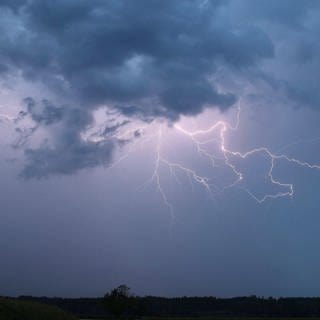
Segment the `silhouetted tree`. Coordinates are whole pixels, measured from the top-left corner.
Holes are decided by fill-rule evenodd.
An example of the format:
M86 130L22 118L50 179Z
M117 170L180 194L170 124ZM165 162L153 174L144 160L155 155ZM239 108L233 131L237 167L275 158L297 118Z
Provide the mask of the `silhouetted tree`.
M130 293L130 289L128 286L124 285L120 285L119 287L113 289L108 293L105 295L103 299L104 305L114 316L119 317L127 311L132 306L134 298Z

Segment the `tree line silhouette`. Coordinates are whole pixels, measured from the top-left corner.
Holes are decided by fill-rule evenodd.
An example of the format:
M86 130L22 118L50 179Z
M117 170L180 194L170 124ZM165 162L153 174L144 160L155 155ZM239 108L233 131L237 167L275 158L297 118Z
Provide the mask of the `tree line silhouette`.
M207 316L260 317L320 317L320 297L306 298L285 298L261 297L253 296L229 298L205 297L184 297L170 298L150 296L140 297L130 293L130 289L125 285L121 285L107 293L104 297L98 298L78 298L74 299L66 298L29 297L23 296L18 299L31 300L35 300L44 303L57 306L78 316L83 318L88 317L121 317L119 316L132 317L150 316L157 317L203 317Z

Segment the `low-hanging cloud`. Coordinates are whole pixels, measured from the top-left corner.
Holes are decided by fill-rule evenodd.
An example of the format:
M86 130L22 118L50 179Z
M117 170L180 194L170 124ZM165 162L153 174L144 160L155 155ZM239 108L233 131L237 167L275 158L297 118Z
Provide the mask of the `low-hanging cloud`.
M263 12L254 1L243 1L140 0L136 1L114 0L18 0L13 1L0 1L0 76L19 71L26 81L39 81L61 98L69 102L58 107L47 99L41 103L41 111L37 110L37 103L31 97L26 100L28 114L37 125L48 126L60 123L55 146L26 150L27 164L23 172L25 177L40 177L52 174L64 174L73 173L85 167L91 167L111 161L115 141L95 143L81 140L80 134L92 121L92 112L102 105L108 105L124 115L148 121L160 117L175 121L181 115L196 115L209 106L225 111L237 101L237 95L227 88L222 89L213 79L222 65L235 74L239 72L243 75L259 68L264 59L274 60L275 56L275 38L263 27L264 19L269 23L282 24L296 30L300 28L309 10L316 5L312 0L304 5L294 1L288 17L282 19L283 7L272 0ZM295 92L293 83L286 86ZM230 13L234 14L234 19L230 19ZM248 21L242 22L247 15Z

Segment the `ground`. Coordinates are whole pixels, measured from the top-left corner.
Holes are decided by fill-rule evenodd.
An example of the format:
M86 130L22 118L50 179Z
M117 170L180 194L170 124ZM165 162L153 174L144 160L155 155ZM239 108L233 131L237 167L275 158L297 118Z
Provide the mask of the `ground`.
M41 304L34 302L24 301L4 298L0 298L0 320L77 320L77 318L63 311L58 308Z

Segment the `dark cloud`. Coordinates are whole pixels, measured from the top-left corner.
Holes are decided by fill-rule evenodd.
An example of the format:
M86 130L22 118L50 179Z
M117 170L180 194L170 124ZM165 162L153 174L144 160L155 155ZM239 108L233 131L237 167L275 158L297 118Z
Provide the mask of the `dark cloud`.
M80 108L73 108L65 106L61 107L56 106L47 100L43 100L39 103L30 97L25 99L28 112L24 113L24 117L29 115L31 119L35 122L35 126L27 130L23 131L17 127L17 132L21 134L15 145L16 148L21 147L25 148L26 164L21 173L21 177L26 178L42 178L57 174L71 174L85 168L92 168L98 166L106 166L111 161L114 148L125 142L112 137L112 133L129 122L123 121L110 127L106 127L101 136L105 138L97 142L83 139L81 136L82 131L89 127L92 122L92 114ZM53 145L45 141L40 147L34 149L25 147L26 141L41 125L46 127L55 125L60 124L54 131L54 141Z
M71 137L62 144L58 144L53 148L43 146L37 149L26 149L25 154L27 159L27 163L20 175L25 178L40 178L47 177L54 174L70 174L75 173L84 168L91 168L104 165L110 161L114 147L112 141L106 141L97 143L91 142L83 142L78 136Z
M24 103L25 102L27 106L27 110L31 117L33 121L37 123L38 124L49 125L53 124L62 120L65 114L65 108L61 107L57 107L47 100L42 100L40 106L39 105L33 98L29 97L24 99Z
M224 2L217 1L175 1L141 0L137 2L123 1L69 1L34 0L25 3L24 7L15 16L24 27L8 39L5 34L2 48L3 58L8 64L22 69L26 76L40 78L51 78L63 85L68 83L68 92L72 91L74 98L84 101L87 108L94 107L98 104L127 104L149 98L156 100L159 106L158 113L168 117L177 117L181 114L192 114L200 112L204 106L214 105L224 110L234 103L236 98L230 93L221 93L209 79L216 69L218 64L224 63L235 68L250 67L263 58L273 57L273 45L263 31L253 28L238 28L215 18Z
M20 175L25 178L40 178L47 177L54 174L71 174L85 168L92 168L96 166L105 165L111 161L113 151L116 145L122 142L112 138L97 142L86 140L81 137L81 132L92 123L92 117L90 113L78 108L57 107L47 100L43 100L40 104L31 98L27 98L26 101L28 111L32 119L36 124L36 129L40 125L49 126L59 123L59 127L54 131L55 135L55 141L52 147L49 143L44 143L39 147L35 149L25 148L26 164ZM107 136L107 132L103 135Z
M0 7L8 8L13 10L15 11L21 7L22 6L26 4L28 2L25 0L1 0L0 3Z
M309 16L310 10L314 10L320 7L319 1L315 0L307 0L303 1L297 0L272 0L260 2L250 0L248 1L244 1L242 5L244 10L251 19L258 20L262 20L282 25L284 25L289 28L304 29L305 19Z
M130 123L130 121L128 120L126 120L111 126L107 126L104 130L102 135L105 136L107 136L115 132L120 128Z
M282 90L290 100L288 102L294 106L309 107L319 110L320 100L319 91L316 84L320 81L319 72L315 72L320 69L320 48L318 38L320 30L319 15L320 17L320 2L316 0L308 0L304 1L294 0L281 0L283 1L272 0L263 2L253 1L240 1L230 2L232 8L231 12L235 14L235 18L238 22L256 26L265 31L272 40L274 44L275 55L266 65L264 69L264 80L269 79L267 82L277 88Z
M84 130L89 129L93 123L92 114L82 109L69 106L57 106L47 100L37 101L30 97L24 99L26 106L28 112L20 112L20 119L28 117L34 122L34 126L26 129L16 128L17 138L13 145L14 148L24 148L26 159L26 165L21 173L21 177L26 178L41 178L56 174L71 174L85 168L92 168L98 166L106 166L111 162L114 148L123 146L136 136L134 135L125 139L116 138L116 133L123 127L129 124L129 120L118 121L116 118L106 124L101 132L93 132L90 137L99 139L86 139L81 136ZM41 126L46 127L53 134L54 144L45 141L40 147L34 149L26 147L29 139ZM115 114L119 115L119 111Z
M101 105L106 104L129 116L149 121L156 117L163 117L174 121L181 115L194 115L209 107L216 107L223 111L233 105L237 99L235 92L220 87L213 77L222 65L233 73L243 74L257 68L264 59L274 57L274 45L268 32L258 25L255 20L284 21L284 6L275 3L260 4L267 9L262 9L253 1L247 1L238 12L250 12L252 23L238 23L240 18L228 19L225 13L237 3L224 1L158 0L121 1L83 0L28 0L22 1L1 1L0 6L0 62L2 72L17 70L28 80L41 81L48 89L71 102L58 108L45 99L39 106L31 100L27 101L29 114L37 124L47 126L60 122L69 128L61 132L71 132L78 137L88 124L91 112ZM302 20L309 8L295 2L290 8L292 22ZM28 151L27 157L39 162L44 159L41 148L41 156L37 153ZM63 137L59 131L59 145L67 145L68 137ZM80 152L76 147L65 150L74 150L78 157L88 152ZM72 139L78 147L80 139ZM85 120L81 123L81 113ZM80 121L77 125L71 121ZM66 173L74 170L66 169Z

